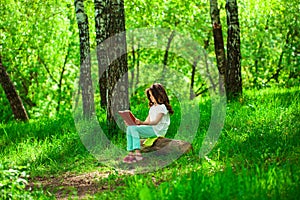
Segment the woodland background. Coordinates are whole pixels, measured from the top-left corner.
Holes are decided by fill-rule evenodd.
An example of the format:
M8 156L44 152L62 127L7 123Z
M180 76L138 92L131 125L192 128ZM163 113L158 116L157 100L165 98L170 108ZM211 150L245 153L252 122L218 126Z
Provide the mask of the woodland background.
M76 20L74 1L12 1L6 0L1 3L0 27L1 31L1 54L2 62L25 107L30 119L53 117L71 112L75 78L80 75L80 59L78 27ZM299 84L299 23L299 5L297 1L277 0L270 1L238 1L238 7L240 30L240 42L242 85L243 89L254 88L259 89L273 86L288 88ZM215 60L214 43L210 13L210 1L153 1L141 0L139 1L125 1L126 30L146 27L151 28L157 27L170 29L190 37L201 45L207 51L209 56ZM137 50L128 54L128 70L135 68L135 79L138 79L137 68L141 65L152 63L163 64L165 52ZM89 24L90 46L91 50L96 49L96 37L94 7L94 1L85 1L85 11L88 17ZM169 55L168 66L182 73L191 82L192 66L173 55ZM10 106L3 89L1 87L0 92L1 99L0 118L1 122L7 122L14 119ZM220 16L226 50L227 27L225 7L225 2L219 2ZM200 75L196 73L194 91L196 93L205 90ZM130 84L135 81L129 79Z
M300 120L299 104L300 48L300 6L298 0L238 0L217 1L199 0L195 1L179 0L134 0L130 1L52 0L1 0L0 15L0 199L139 199L143 200L164 199L299 199L300 195ZM112 121L109 107L112 99L117 99L119 105L128 106L141 120L147 116L148 104L144 90L153 83L141 82L142 78L154 79L162 73L147 73L148 66L167 67L184 83L179 87L167 87L171 102L175 111L166 137L173 139L182 120L198 123L192 143L193 150L164 167L148 173L135 174L128 170L119 170L131 168L116 159L117 167L106 166L94 157L83 143L73 118L74 94L82 95L83 113L92 114L95 109L99 124L115 146L126 151L126 134L115 126L110 130L107 121ZM209 86L195 66L179 56L166 50L174 43L172 37L179 33L190 38L204 49L218 71L226 74L229 69L236 75L225 86L233 95L227 96L226 118L219 137L213 149L204 157L198 156L212 118L213 105ZM114 63L115 68L110 68L99 82L99 86L93 85L96 92L89 90L91 82L90 75L95 78L95 73L89 74L89 66L82 62L84 56L91 54L96 59L96 48L101 40L125 29L129 31L137 28L170 29L163 39L164 49L128 49L128 55ZM173 93L173 89L186 91L187 105L192 102L199 106L200 121L182 118L182 105ZM113 98L110 93L116 80L128 70L128 91L123 98ZM228 17L237 17L234 26L228 23ZM234 16L228 16L227 7L234 8ZM212 8L220 13L219 18L210 14ZM98 18L103 10L112 17ZM223 30L216 43L214 33ZM83 84L79 87L78 78L85 76ZM92 142L99 145L102 141L92 137ZM229 30L235 33L232 41ZM126 47L122 42L118 49ZM98 67L94 59L91 65ZM107 4L111 10L105 10Z

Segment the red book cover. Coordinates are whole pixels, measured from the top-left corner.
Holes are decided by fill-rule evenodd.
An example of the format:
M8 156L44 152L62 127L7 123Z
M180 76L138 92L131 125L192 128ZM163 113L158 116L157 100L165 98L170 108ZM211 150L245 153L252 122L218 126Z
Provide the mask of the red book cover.
M135 120L136 119L133 114L132 114L130 110L126 110L124 111L120 111L118 112L119 114L124 120L127 124L128 125L136 125Z

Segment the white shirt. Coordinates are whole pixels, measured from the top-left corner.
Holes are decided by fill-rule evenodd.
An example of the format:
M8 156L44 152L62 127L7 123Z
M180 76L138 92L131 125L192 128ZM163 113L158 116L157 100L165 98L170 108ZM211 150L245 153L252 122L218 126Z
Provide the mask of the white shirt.
M170 124L170 118L169 113L165 105L163 104L157 104L159 105L154 105L150 107L149 113L150 121L155 121L159 113L163 113L163 117L161 119L158 123L159 124L153 125L153 129L157 136L164 136L166 133Z

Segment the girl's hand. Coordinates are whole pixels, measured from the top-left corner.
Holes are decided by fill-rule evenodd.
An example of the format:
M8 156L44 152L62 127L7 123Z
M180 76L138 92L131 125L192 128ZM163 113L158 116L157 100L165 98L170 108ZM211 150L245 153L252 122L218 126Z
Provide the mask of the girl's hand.
M126 126L128 126L128 123L124 120L123 120Z
M137 125L142 125L144 123L138 119L136 119L135 122Z

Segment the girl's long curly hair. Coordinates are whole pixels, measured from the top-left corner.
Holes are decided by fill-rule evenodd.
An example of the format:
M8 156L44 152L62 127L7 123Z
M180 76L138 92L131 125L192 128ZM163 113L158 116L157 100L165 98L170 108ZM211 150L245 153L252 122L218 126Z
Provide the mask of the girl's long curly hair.
M174 112L171 105L170 104L169 99L166 92L164 88L161 84L157 83L151 85L151 87L147 89L146 88L146 93L149 101L149 105L150 107L155 103L151 101L150 95L150 91L158 104L164 104L169 112L171 114L175 113Z

